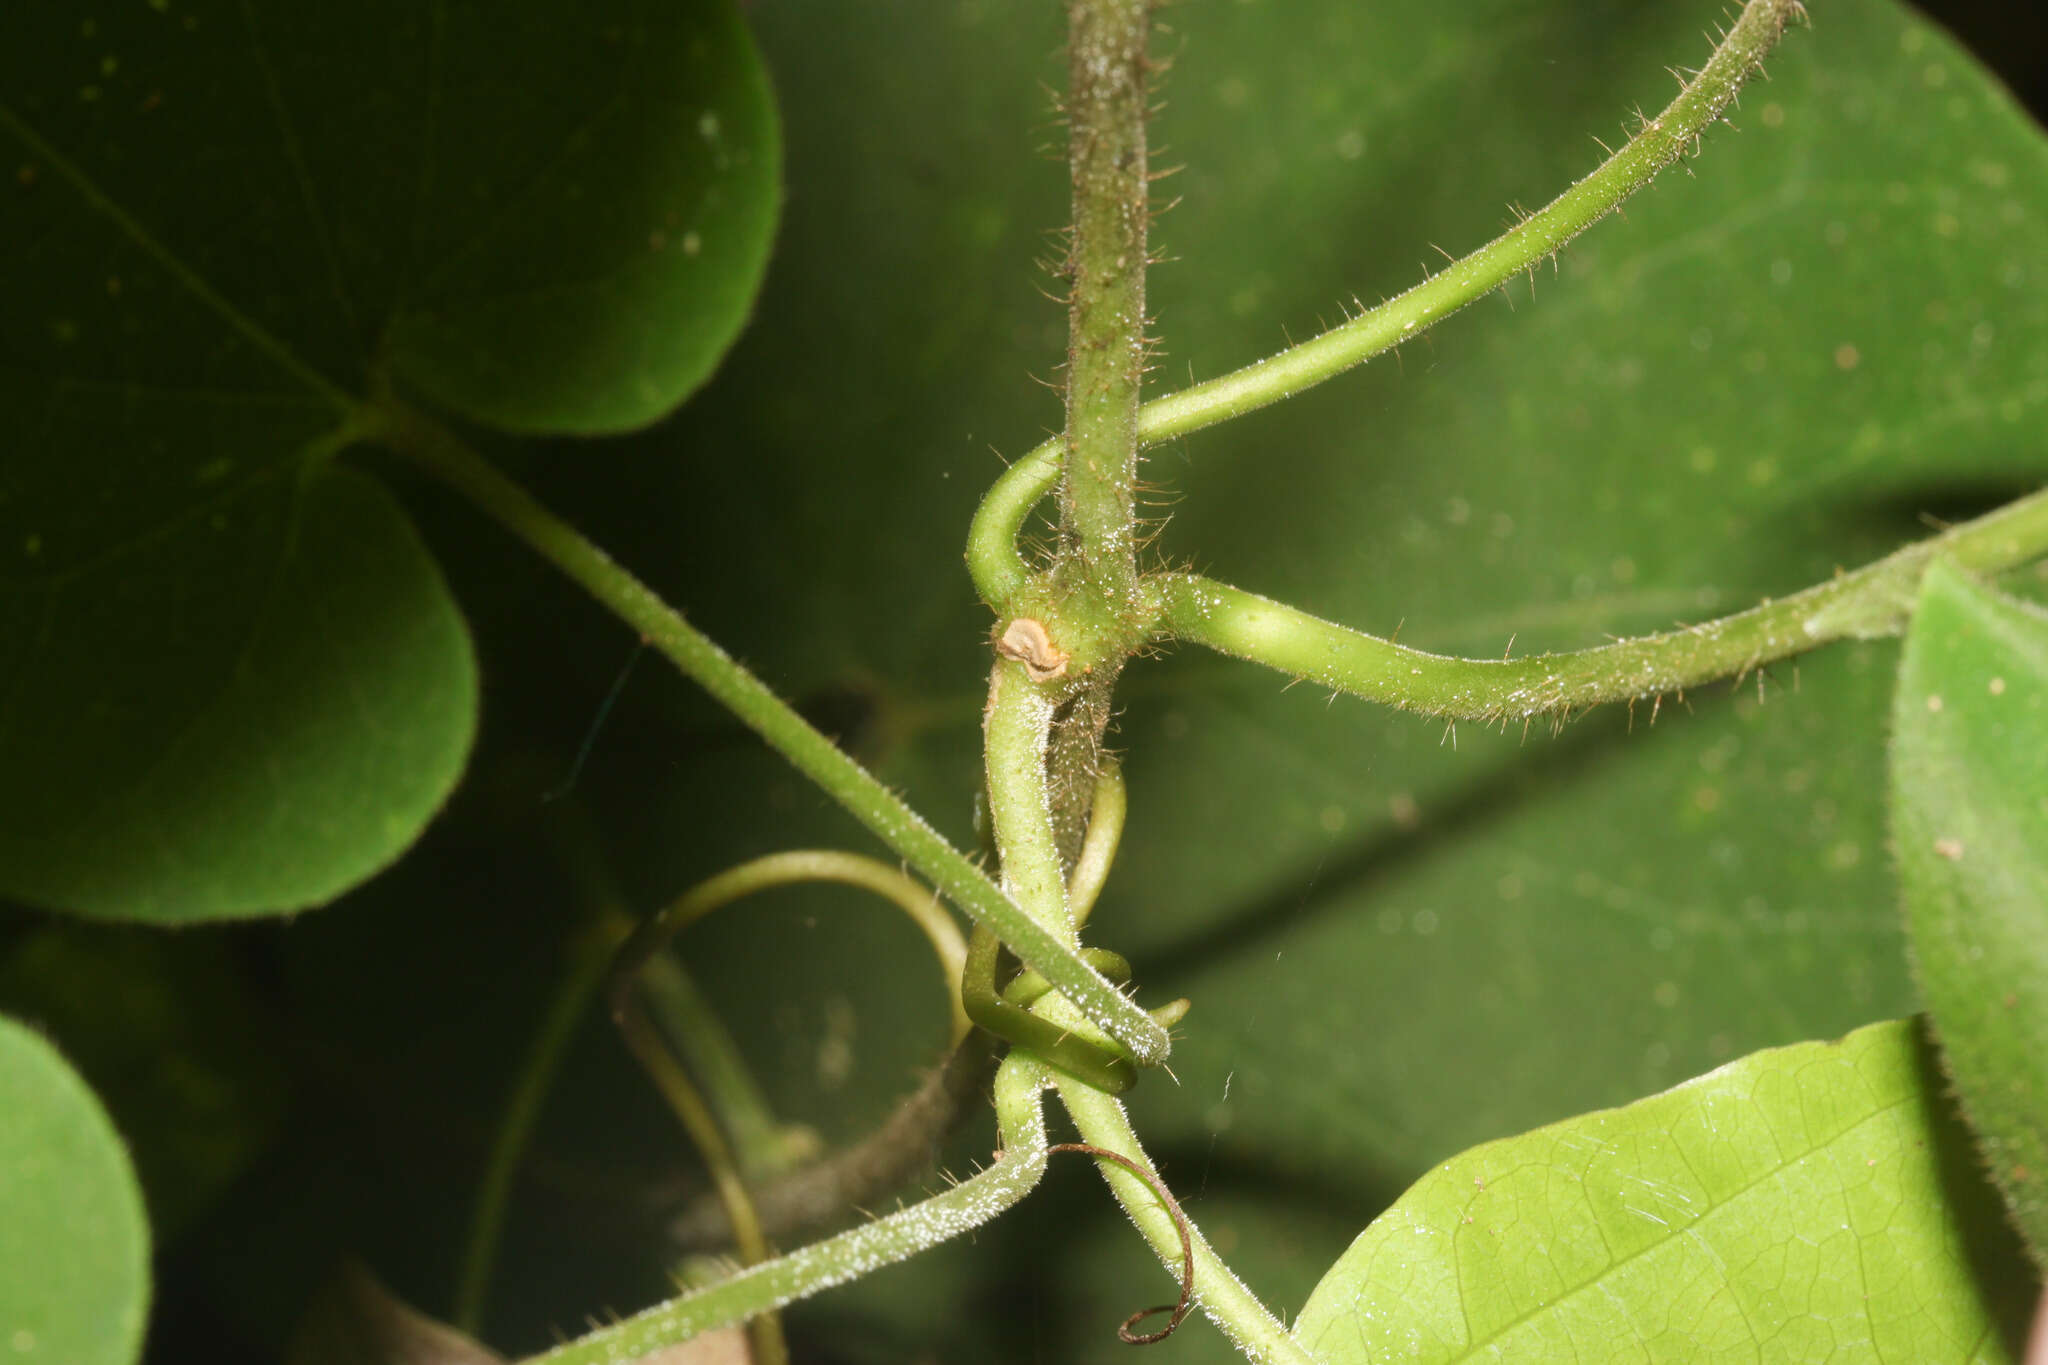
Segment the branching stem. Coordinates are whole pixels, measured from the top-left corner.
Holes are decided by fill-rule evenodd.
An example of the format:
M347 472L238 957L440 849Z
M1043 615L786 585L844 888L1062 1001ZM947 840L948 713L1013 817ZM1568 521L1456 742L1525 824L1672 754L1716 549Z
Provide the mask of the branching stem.
M1144 404L1137 416L1137 439L1141 448L1172 439L1291 397L1391 349L1538 264L1616 207L1684 153L1718 120L1791 22L1805 13L1798 0L1751 0L1702 70L1684 86L1678 97L1603 164L1545 207L1493 241L1396 297L1320 335L1246 367ZM1018 461L999 479L977 512L967 547L970 570L983 599L1001 614L1027 581L1031 570L1015 549L1024 520L1060 477L1060 445L1048 441Z
M985 923L1024 961L1040 971L1144 1065L1163 1062L1170 1046L1164 1029L1083 962L1067 939L1034 920L998 891L982 872L886 787L644 584L439 424L385 395L376 410L376 437L461 494L589 592L829 795L978 923Z

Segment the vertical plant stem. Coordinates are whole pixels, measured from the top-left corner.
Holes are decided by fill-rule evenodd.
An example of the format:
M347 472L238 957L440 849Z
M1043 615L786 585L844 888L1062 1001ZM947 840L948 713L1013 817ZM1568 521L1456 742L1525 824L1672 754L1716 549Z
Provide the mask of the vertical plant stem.
M616 920L605 917L573 933L566 949L566 970L519 1067L515 1083L499 1119L475 1199L460 1271L452 1320L455 1326L471 1336L479 1335L513 1181L567 1047L625 931Z
M1048 793L1047 748L1055 708L1040 686L1030 682L1021 663L1000 659L992 672L984 725L990 822L996 837L1003 891L1038 922L1078 947L1078 939L1067 907L1066 884L1056 843Z
M1128 602L1135 588L1134 500L1139 396L1144 358L1146 239L1147 232L1146 55L1151 0L1069 0L1069 163L1073 208L1065 469L1061 492L1063 555L1097 603L1115 606Z
M1040 971L1144 1065L1163 1063L1170 1047L1165 1030L1080 958L1069 941L1040 924L1001 894L982 872L886 787L639 580L439 424L385 395L366 422L376 438L458 492L589 592L930 881L947 898L998 935L1023 961Z
M1248 366L1143 404L1135 431L1141 448L1156 445L1291 397L1420 335L1428 328L1548 258L1698 144L1761 64L1788 24L1804 16L1800 0L1750 0L1704 67L1685 85L1677 98L1596 169L1547 205L1489 243L1393 298L1322 334ZM1027 584L1029 567L1016 552L1017 536L1031 510L1060 481L1062 447L1050 440L1019 459L993 487L976 514L966 555L983 600L999 611Z
M1239 1281L1191 1222L1186 1226L1194 1249L1196 1303L1246 1357L1254 1362L1314 1365L1311 1355L1291 1337L1284 1325ZM1113 1151L1158 1176L1132 1128L1120 1100L1055 1071L1052 1080L1085 1142ZM1104 1166L1103 1176L1135 1225L1170 1271L1178 1275L1182 1256L1180 1227L1145 1180L1115 1166Z
M1059 609L1081 680L1066 701L1047 750L1052 829L1063 864L1077 855L1121 666L1140 638L1135 512L1139 399L1144 365L1148 206L1146 129L1150 0L1069 0L1069 161L1073 222L1067 269L1071 280L1063 475L1060 486L1060 542L1052 576Z

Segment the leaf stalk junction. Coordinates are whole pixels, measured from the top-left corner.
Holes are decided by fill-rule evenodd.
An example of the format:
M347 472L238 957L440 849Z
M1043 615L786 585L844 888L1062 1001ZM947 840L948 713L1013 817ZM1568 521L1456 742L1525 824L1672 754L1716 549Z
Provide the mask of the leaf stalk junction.
M1230 1272L1160 1183L1116 1096L1168 1056L1168 1034L1187 1002L1146 1011L1128 993L1129 963L1080 939L1124 822L1123 783L1101 745L1117 674L1128 657L1160 643L1191 642L1370 699L1432 715L1502 723L1567 717L1599 703L1660 697L1837 640L1898 633L1926 568L1937 556L1988 573L2048 554L2048 492L2038 493L1855 571L1722 620L1573 653L1495 660L1446 658L1397 645L1195 574L1139 571L1133 492L1140 450L1298 394L1395 347L1545 260L1698 144L1803 8L1796 0L1749 0L1704 67L1591 174L1484 247L1337 328L1221 377L1142 402L1149 0L1070 0L1070 170L1074 192L1066 430L1016 462L991 488L974 517L966 557L977 590L999 619L985 724L987 786L1000 880L946 843L900 800L649 590L437 425L393 401L376 408L377 434L470 498L586 588L848 810L976 924L963 953L959 1001L967 1019L1010 1048L993 1081L1002 1148L984 1171L914 1206L735 1274L536 1357L547 1365L590 1365L640 1356L714 1326L749 1319L955 1236L1014 1206L1038 1181L1050 1152L1040 1095L1056 1088L1116 1196L1185 1289L1175 1322L1191 1300L1253 1360L1308 1362L1312 1357ZM1056 548L1039 562L1017 548L1033 509L1058 493Z

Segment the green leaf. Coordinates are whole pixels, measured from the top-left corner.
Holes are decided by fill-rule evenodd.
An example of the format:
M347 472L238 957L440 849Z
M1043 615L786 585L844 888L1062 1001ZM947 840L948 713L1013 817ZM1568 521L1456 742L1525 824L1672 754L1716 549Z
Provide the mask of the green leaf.
M765 271L780 195L780 135L766 75L732 0L613 0L598 6L558 4L453 11L437 40L445 57L436 89L422 85L404 107L433 107L442 122L432 145L405 157L422 180L402 201L415 233L415 265L395 301L385 340L393 369L433 399L483 422L517 431L601 434L645 426L670 412L707 378L745 321ZM336 9L345 42L377 41L427 23L417 6L390 0L375 20L354 6ZM337 139L366 195L382 169L375 149ZM301 52L303 74L319 84L325 59L315 37ZM354 95L355 72L327 67L337 99ZM411 145L412 129L390 128L396 149Z
M413 841L461 771L474 723L477 680L464 626L432 561L386 491L354 471L332 470L304 484L279 478L158 534L146 529L102 557L0 602L21 638L36 642L12 660L0 784L0 865L8 893L55 907L164 922L247 915L322 903L389 863Z
M2048 950L2048 612L1993 593L1939 562L1927 574L1902 661L1894 717L1892 812L1908 929L1919 981L1945 1060L1986 1162L2039 1266L2048 1264Z
M0 1333L0 1345L10 1360L68 1365L122 1365L139 1357L149 1298L149 1233L141 1195L119 1137L91 1092L57 1052L35 1032L8 1018L0 1019L0 1146Z
M1969 1171L1943 1159L1963 1138L1940 1108L1941 1084L1910 1021L1872 1025L1833 1043L1809 1043L1756 1053L1653 1098L1480 1146L1436 1167L1361 1235L1316 1288L1294 1329L1296 1338L1329 1365L1505 1360L1989 1362L2010 1359L2025 1300L1990 1301L1972 1264L1998 1214Z
M0 232L0 409L16 414L0 488L0 733L0 891L55 907L158 921L256 914L321 903L379 869L410 844L459 776L475 723L475 667L467 636L437 570L386 495L326 466L353 438L359 401L387 378L480 421L519 431L608 432L652 422L700 384L738 331L762 275L780 187L775 113L750 39L725 0L431 11L412 5L136 4L89 17L53 0L18 15L0 59L0 152L9 162Z

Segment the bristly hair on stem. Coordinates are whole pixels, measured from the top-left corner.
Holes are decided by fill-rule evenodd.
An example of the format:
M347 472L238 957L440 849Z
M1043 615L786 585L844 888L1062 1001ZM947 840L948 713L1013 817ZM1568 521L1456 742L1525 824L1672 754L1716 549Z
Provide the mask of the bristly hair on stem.
M1419 284L1321 334L1227 374L1151 400L1138 412L1138 445L1155 445L1288 398L1400 345L1555 255L1572 237L1603 217L1673 162L1697 151L1701 135L1720 121L1744 82L1755 74L1788 25L1806 17L1799 0L1749 0L1715 52L1679 95L1604 163L1537 212L1514 209L1515 225L1489 244L1425 277ZM982 597L1000 611L1031 574L1014 550L1016 529L1035 504L1061 482L1068 451L1054 440L1021 456L984 499L969 538L969 564Z
M1134 625L1138 596L1136 480L1138 463L1138 410L1148 354L1145 283L1150 173L1146 126L1154 65L1148 54L1152 0L1069 0L1067 111L1072 218L1064 276L1070 282L1065 428L1059 489L1059 543L1050 577L1065 614L1104 643L1096 656L1084 659L1052 733L1048 756L1056 844L1069 863L1078 849L1112 711L1112 692L1124 658L1142 637Z

